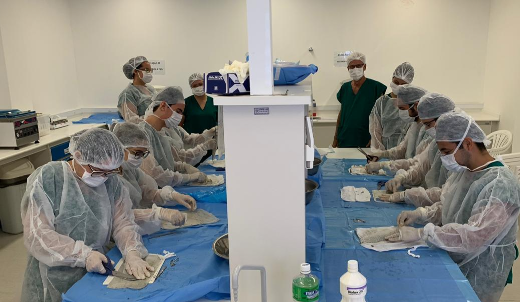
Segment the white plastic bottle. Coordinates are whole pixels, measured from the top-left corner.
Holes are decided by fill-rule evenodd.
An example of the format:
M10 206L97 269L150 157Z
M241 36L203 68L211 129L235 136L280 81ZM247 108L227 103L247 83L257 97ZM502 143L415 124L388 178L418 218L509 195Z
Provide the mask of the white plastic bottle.
M367 283L366 279L358 270L358 262L355 260L348 260L348 272L343 275L340 279L340 292L342 296L341 302L366 302L365 298L367 291Z

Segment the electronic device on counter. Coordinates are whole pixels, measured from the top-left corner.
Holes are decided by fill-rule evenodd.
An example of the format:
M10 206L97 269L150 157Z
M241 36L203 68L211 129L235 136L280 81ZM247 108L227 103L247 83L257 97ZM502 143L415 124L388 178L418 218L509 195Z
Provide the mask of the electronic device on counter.
M35 111L21 111L17 109L6 110L0 109L0 147L18 148L19 147L33 142L38 143L39 135L37 115Z
M63 118L57 115L53 115L52 117L51 115L51 130L53 130L68 126L70 124L67 118Z

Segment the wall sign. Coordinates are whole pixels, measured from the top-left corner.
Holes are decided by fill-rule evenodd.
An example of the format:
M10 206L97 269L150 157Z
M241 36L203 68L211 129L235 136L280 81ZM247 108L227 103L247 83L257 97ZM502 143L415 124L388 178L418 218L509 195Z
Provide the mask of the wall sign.
M334 67L348 67L347 61L347 57L353 52L351 51L346 51L342 52L334 52Z
M165 61L163 60L149 60L149 62L151 65L153 72L154 75L165 75Z

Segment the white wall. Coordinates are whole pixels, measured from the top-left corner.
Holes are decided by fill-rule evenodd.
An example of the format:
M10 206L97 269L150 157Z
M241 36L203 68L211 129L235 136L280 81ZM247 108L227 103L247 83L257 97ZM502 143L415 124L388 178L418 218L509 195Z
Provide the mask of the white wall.
M76 68L70 24L68 4L68 0L48 0L44 1L16 0L18 1L0 1L0 27L3 40L3 46L12 108L23 109L32 109L39 112L56 113L77 108L79 98Z
M513 152L520 152L520 122L519 118L520 114L519 99L517 86L520 81L520 41L517 37L520 26L520 1L516 0L492 0L490 13L489 36L487 51L486 73L484 91L484 109L487 111L500 114L500 129L512 131L514 135L513 148Z
M405 61L410 61L416 70L416 79L414 83L432 91L445 93L459 103L482 103L482 99L488 23L489 17L489 0L384 0L328 0L324 1L306 0L273 0L273 31L275 56L290 60L300 60L304 63L315 63L320 69L313 81L313 88L318 104L337 105L336 94L340 86L339 82L349 77L345 69L332 67L333 51L359 50L367 55L367 76L378 80L388 86L395 67ZM315 54L310 54L307 50L312 45Z
M5 63L3 47L1 32L1 29L0 32L0 109L10 109L11 107L10 95L9 91L9 87Z
M151 59L164 59L166 63L166 76L156 75L152 83L160 85L180 85L189 94L187 79L192 72L217 71L228 60L243 60L247 47L245 0L108 0L52 0L40 1L0 1L0 24L12 107L55 113L81 107L116 107L118 93L129 83L121 71L122 66L131 56L144 55ZM319 105L338 105L335 96L341 81L348 78L345 68L333 68L332 63L333 51L358 50L366 53L368 61L367 76L388 84L395 66L404 61L409 61L416 67L416 84L449 95L458 103L483 103L485 62L488 49L488 29L490 14L490 0L364 0L272 0L273 20L274 56L287 60L316 64L320 69L314 80L315 98ZM307 51L309 47L315 48L312 54Z
M394 0L328 0L324 1L306 0L272 0L273 22L274 56L287 60L317 65L320 70L314 78L314 94L319 105L338 105L335 96L342 80L349 78L345 68L333 68L333 51L358 50L366 53L368 62L367 75L388 85L394 68L403 61L409 61L415 66L417 75L415 83L433 91L443 92L459 103L482 103L489 11L489 0L416 0L412 1ZM140 1L132 0L91 1L71 0L71 20L81 97L81 107L114 107L119 93L128 83L120 68L131 56L144 55L151 59L166 59L167 75L155 75L153 83L161 85L180 85L189 96L187 77L193 72L217 71L229 60L243 60L247 47L245 0L158 0ZM315 49L313 55L307 51L311 46Z
M87 0L70 0L71 14L76 60L82 98L81 107L116 107L119 93L124 89L129 81L122 73L122 66L132 57L143 55L150 59L161 59L166 61L166 75L155 75L152 84L163 85L178 85L182 87L186 96L191 95L188 83L188 77L195 72L217 71L229 60L244 59L247 51L247 37L245 1L241 0L175 0L155 0L151 1L123 0Z

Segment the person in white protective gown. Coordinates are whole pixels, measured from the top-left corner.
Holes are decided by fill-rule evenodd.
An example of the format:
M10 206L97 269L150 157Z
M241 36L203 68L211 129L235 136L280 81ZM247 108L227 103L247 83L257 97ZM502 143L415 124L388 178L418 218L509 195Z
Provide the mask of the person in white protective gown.
M455 105L453 101L444 95L436 93L429 93L421 98L418 107L419 115L421 122L426 128L426 133L431 139L426 149L413 158L414 162L410 168L406 171L402 170L391 180L387 182L385 186L389 192L395 192L397 193L380 196L382 200L394 202L405 201L406 191L409 194L418 194L414 191L419 191L424 192L426 188L432 188L437 187L439 191L441 186L445 183L448 173L447 169L442 166L439 149L435 140L435 124L438 118L443 114L451 112L455 109ZM379 164L388 165L392 165L392 162L377 162L368 164L367 170L371 170L370 166ZM411 187L422 186L401 192L397 192L401 186ZM413 203L414 199L407 198L408 201L417 206L431 205L432 204Z
M411 123L400 118L399 111L395 101L400 85L411 84L414 77L414 69L410 63L404 62L398 66L394 71L390 85L391 91L388 95L383 95L377 99L369 117L369 130L371 137L371 148L372 152L387 150L395 147L404 140L404 138Z
M446 250L470 283L482 302L498 302L503 291L517 254L516 243L520 205L520 184L511 171L501 162L493 158L486 149L486 135L470 117L463 113L447 113L440 117L436 126L436 139L439 149L443 155L441 159L443 164L451 173L442 190L439 200L431 206L419 208L413 211L404 211L398 216L399 234L385 238L390 241L403 241L410 242L423 238L430 245ZM416 223L425 223L425 228L416 228L408 226Z
M123 148L114 134L106 130L96 128L78 133L71 138L70 145L71 161L50 162L40 167L28 178L27 187L21 203L21 213L24 230L24 242L29 254L22 290L22 301L62 301L61 295L88 272L106 273L102 263L106 263L106 246L112 237L124 257L127 272L140 279L150 276L154 269L142 259L148 255L135 222L128 190L117 176L124 157Z
M141 228L141 234L150 234L159 230L163 221L169 222L176 226L180 226L184 224L185 220L185 216L177 210L161 207L164 206L174 206L178 204L183 206L193 212L196 208L196 202L194 198L188 195L178 193L170 186L166 186L160 189L154 179L145 173L139 168L142 162L149 154L150 143L146 133L140 129L137 125L131 123L125 122L116 125L113 130L125 149L125 160L122 165L123 173L121 177L124 183L129 190L130 196L133 203L134 215L137 223Z
M217 145L215 138L217 127L205 130L200 134L193 133L189 134L181 127L178 126L182 118L182 114L185 107L185 100L182 91L180 87L168 87L160 93L159 93L155 101L150 105L145 114L146 121L153 126L164 136L165 136L172 147L172 155L176 161L185 162L192 165L197 165L208 151L216 149ZM169 112L173 113L168 119L158 116L162 113L160 105L163 103L170 105L173 110ZM163 119L165 123L165 127L158 129L162 124Z
M139 126L149 137L151 149L151 154L145 159L141 165L141 169L147 174L153 177L160 187L169 186L173 187L193 182L204 182L208 177L203 173L189 165L189 162L198 162L207 151L216 147L216 140L211 138L214 134L215 130L209 131L205 134L197 134L187 135L185 139L200 142L195 148L189 149L180 149L176 147L177 142L171 137L167 127L172 127L180 122L184 106L184 99L179 87L168 87L157 96L157 100L152 103L147 110L145 121L141 122Z
M417 106L421 97L425 95L427 91L417 86L409 84L405 84L398 87L396 104L399 109L399 117L405 122L410 124L404 138L396 147L386 150L372 152L373 161L377 161L382 158L387 158L392 160L413 158L417 154L417 150L422 151L427 145L427 143L421 144L421 143L429 138L426 134L423 126L420 122L418 115ZM406 169L410 166L404 161L405 166L396 166L397 169Z
M145 56L138 56L131 59L123 65L123 74L132 82L120 93L117 106L120 115L124 120L129 122L138 123L142 121L146 110L157 93L154 87L149 84L153 78L153 70L150 63L148 61Z

